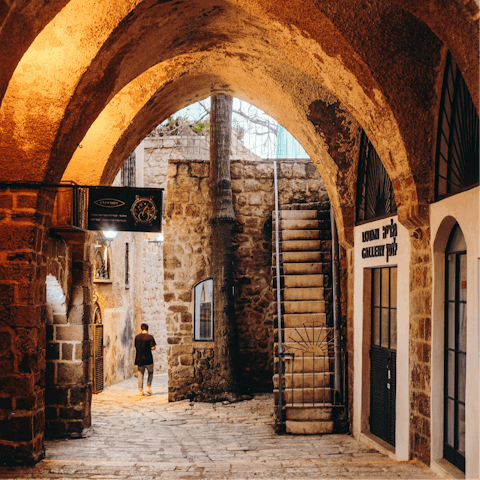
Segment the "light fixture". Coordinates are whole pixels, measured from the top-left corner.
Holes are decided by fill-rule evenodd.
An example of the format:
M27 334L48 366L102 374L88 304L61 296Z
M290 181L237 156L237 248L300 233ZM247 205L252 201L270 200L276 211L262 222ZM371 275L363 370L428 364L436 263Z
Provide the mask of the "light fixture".
M114 230L110 230L106 231L103 231L103 234L105 238L112 240L116 237L118 232Z
M109 247L116 236L118 232L113 230L108 230L110 231L104 231L102 232L104 236L102 237L97 237L96 241L101 243L99 244L107 245L105 246Z
M157 244L155 245L162 244L164 240L164 238L163 233L160 232L156 235L155 240L151 241L148 241L149 244Z

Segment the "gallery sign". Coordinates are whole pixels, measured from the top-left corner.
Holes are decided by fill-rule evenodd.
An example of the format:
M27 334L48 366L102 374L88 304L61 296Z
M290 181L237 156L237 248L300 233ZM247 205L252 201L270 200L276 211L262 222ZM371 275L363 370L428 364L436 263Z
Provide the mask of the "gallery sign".
M106 230L148 232L160 232L162 224L162 211L163 189L146 189L119 187L89 187L88 202L88 230Z
M362 258L367 258L386 257L386 262L388 263L390 257L396 256L398 247L396 240L398 234L397 229L397 224L391 219L389 224L382 226L380 232L380 228L373 229L362 232L362 243L366 243L379 240L389 240L393 239L391 242L373 246L367 246L362 249Z

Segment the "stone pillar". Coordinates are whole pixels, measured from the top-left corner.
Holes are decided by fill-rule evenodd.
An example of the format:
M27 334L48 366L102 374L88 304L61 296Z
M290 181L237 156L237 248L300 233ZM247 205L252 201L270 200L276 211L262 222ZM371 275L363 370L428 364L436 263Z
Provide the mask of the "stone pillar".
M47 340L48 354L46 384L46 435L53 438L64 437L77 437L82 435L83 430L91 425L91 409L93 366L92 358L93 322L92 300L93 280L91 259L92 241L92 234L83 232L61 233L70 250L72 259L70 300L67 315L53 315L53 322L47 325Z
M46 212L51 211L52 197L38 190L5 187L0 192L0 400L0 464L32 464L44 456L44 433L45 423L44 408L45 386L45 326L42 313L45 303L46 258L44 254L46 233L45 224Z
M430 464L431 436L431 354L432 296L432 261L430 239L430 229L427 223L427 226L417 227L411 234L410 287L410 443L410 457L416 457L428 465Z

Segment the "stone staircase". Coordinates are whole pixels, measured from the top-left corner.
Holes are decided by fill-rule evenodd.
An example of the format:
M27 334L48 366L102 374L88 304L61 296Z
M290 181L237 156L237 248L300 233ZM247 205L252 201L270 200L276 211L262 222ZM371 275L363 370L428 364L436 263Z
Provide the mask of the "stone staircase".
M333 360L332 329L327 326L331 324L331 238L329 205L319 204L284 205L279 213L281 290L284 363L283 388L283 419L277 419L277 424L283 424L287 433L298 434L311 434L332 433L334 429L334 416L332 404ZM278 344L275 343L275 356L274 394L278 412L279 393L278 356ZM276 276L274 270L274 294L276 300ZM278 338L278 331L275 329L275 342ZM275 327L279 324L275 317ZM272 265L275 270L275 257Z

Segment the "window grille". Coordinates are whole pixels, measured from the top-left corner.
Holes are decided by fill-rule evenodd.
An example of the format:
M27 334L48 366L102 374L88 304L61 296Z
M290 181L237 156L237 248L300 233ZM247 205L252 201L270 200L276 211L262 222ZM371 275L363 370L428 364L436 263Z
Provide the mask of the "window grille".
M205 341L209 341L213 340L213 279L208 279L196 285L194 289L194 306L195 340Z
M126 160L122 167L121 172L122 186L127 187L136 187L136 159L135 152L132 153Z
M364 132L362 133L357 184L356 219L357 223L397 213L397 208L392 183L378 155L373 146Z
M460 71L449 51L447 56L443 84L439 116L436 153L435 194L435 200L460 192L478 184L479 180L479 117Z
M125 287L128 288L129 286L129 243L126 243L125 246Z

